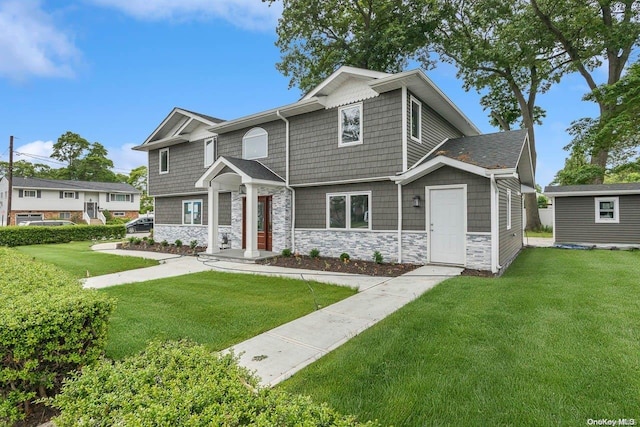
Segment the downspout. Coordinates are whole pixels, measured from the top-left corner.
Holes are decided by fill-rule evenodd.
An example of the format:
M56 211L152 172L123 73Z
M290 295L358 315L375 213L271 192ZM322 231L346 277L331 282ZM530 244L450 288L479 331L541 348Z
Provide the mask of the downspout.
M398 207L398 229L397 233L398 245L398 263L403 263L402 242L402 215L403 211L402 206L402 184L398 182L397 186L398 190L398 201L397 199Z
M275 115L285 122L285 188L290 191L292 196L291 207L291 249L294 254L296 252L295 247L295 190L289 185L290 179L290 122L277 110Z
M499 236L499 208L498 203L499 197L497 183L495 178L495 174L490 174L491 200L491 270L493 273L497 273L501 267L498 263L499 251L498 252Z

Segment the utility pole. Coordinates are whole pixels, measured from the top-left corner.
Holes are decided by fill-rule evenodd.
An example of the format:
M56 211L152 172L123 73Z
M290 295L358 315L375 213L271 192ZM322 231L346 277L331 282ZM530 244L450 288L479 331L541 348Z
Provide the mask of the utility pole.
M7 226L11 225L12 196L13 184L13 153L14 137L10 135L9 148L9 154L8 177L8 188L7 211Z

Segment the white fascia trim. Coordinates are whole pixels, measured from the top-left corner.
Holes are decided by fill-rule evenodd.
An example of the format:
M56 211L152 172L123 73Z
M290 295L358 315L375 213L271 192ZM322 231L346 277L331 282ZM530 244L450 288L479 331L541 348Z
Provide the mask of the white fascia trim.
M182 115L199 121L205 124L212 125L216 123L206 119L190 112L177 107L174 107L173 109L167 116L145 140L140 146L132 148L134 149L138 149L144 146L154 144L159 141L150 142L153 138L176 113L178 113ZM144 149L139 151L145 151Z
M520 163L521 158L524 151L524 147L528 147L529 161L528 167L530 168L532 179L533 177L533 183L535 186L535 170L533 166L533 162L531 149L530 145L529 136L528 131L525 136L523 146L520 152L518 159L516 163L516 169Z
M177 136L181 134L182 132L194 119L193 117L188 117L188 118L182 126L181 125L175 133L174 131L174 136Z
M274 181L258 179L252 178L247 176L246 180L243 176L242 183L245 184L262 185L266 186L275 187L284 187L286 186L285 182Z
M635 195L640 194L640 189L633 190L625 190L585 191L558 192L544 192L543 194L549 197L568 197L591 196L606 196L629 195Z
M372 78L376 79L388 77L390 76L390 74L382 72L348 66L341 66L322 82L303 97L302 100L310 99L332 82L336 78L341 74L348 74L368 78Z
M132 147L132 150L139 151L148 151L156 149L167 148L167 147L189 141L189 137L184 135L178 135L151 142L153 143L146 143L142 145L138 146Z
M308 183L296 184L291 184L292 187L300 188L303 187L311 187L324 186L346 184L362 183L371 182L390 181L394 181L397 177L389 176L383 176L381 177L375 177L345 180L328 181Z
M492 176L503 178L510 178L517 177L513 169L492 170L473 165L443 156L438 156L431 160L418 166L417 168L411 169L405 173L394 177L394 181L404 184L411 182L443 166L448 166L477 175L488 178Z
M203 195L207 195L207 194L206 190L205 192L195 192L187 193L189 192L174 193L160 194L162 195L152 194L148 194L149 197L157 198L174 197L190 196Z
M285 182L257 179L249 176L233 164L223 157L219 157L196 182L194 186L197 188L207 188L212 176L215 176L226 167L228 167L235 173L241 177L241 183L246 184L264 185L277 187L281 186L285 186ZM267 168L272 172L271 169Z
M536 189L532 187L528 186L524 184L521 184L521 193L525 194L530 193L537 193Z

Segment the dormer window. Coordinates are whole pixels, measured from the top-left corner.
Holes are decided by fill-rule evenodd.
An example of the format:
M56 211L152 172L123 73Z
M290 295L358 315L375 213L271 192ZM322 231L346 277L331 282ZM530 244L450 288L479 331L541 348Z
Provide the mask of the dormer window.
M268 156L268 135L267 131L261 128L253 128L246 133L243 138L242 152L243 158L248 160L255 159L264 158Z
M362 109L363 107L362 103L359 103L339 108L339 125L338 146L347 146L361 144L363 143Z
M159 153L159 173L161 174L165 174L169 172L169 148L164 148L166 149L161 149Z

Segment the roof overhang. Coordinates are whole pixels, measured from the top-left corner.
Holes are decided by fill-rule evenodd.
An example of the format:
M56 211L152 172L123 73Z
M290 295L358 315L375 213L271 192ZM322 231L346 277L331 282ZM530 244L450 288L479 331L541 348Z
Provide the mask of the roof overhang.
M420 70L412 70L380 78L370 82L369 85L373 90L379 93L387 92L405 87L417 96L439 114L452 124L466 136L479 135L481 132L461 110Z
M158 140L151 143L146 143L138 146L132 147L132 150L141 151L145 151L147 152L151 150L163 148L189 141L188 136L182 135L178 135L180 136L175 136Z
M272 109L262 112L223 122L210 127L208 130L213 133L222 134L241 129L259 125L273 121L278 120L282 117L288 117L324 109L326 97L313 97L313 98L301 100L295 103Z
M280 187L285 186L285 182L272 180L258 179L252 177L247 174L241 169L224 157L219 157L195 183L195 188L208 188L210 183L217 183L221 189L237 191L240 184L249 184ZM229 168L234 173L221 173L225 168Z
M607 196L630 195L640 195L640 189L630 189L628 190L601 190L579 191L561 191L557 192L551 191L545 191L543 194L548 197L568 197L591 196Z
M351 78L370 79L378 79L388 77L392 74L382 72L347 66L342 66L322 82L303 97L302 100L310 99L317 96L324 95L328 95L349 79Z
M487 178L493 177L497 179L514 178L518 177L516 169L489 169L463 162L444 156L438 156L409 170L402 174L392 177L396 184L407 184L416 180L442 167L447 166Z
M533 166L533 161L529 139L528 132L525 136L525 140L517 162L517 169L520 176L521 183L531 187L535 188L535 170Z

